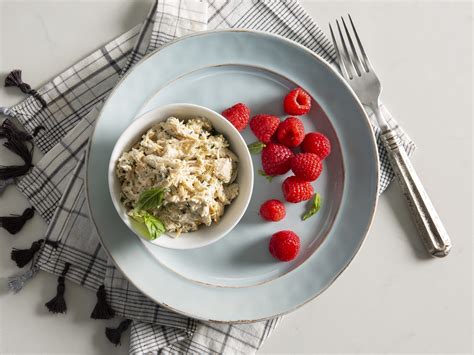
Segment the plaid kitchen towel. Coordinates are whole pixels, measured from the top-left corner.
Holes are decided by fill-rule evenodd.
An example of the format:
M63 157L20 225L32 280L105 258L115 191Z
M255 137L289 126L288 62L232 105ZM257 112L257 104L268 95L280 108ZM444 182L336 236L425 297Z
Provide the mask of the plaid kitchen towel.
M23 87L31 95L18 105L0 111L16 118L33 137L33 143L46 155L22 178L17 180L17 186L49 225L44 241L32 265L30 276L40 269L60 276L57 293L64 292L64 277L97 292L98 299L104 296L116 315L133 320L121 323L118 330L131 329L130 353L254 353L277 325L279 319L249 324L230 325L202 322L180 315L150 301L125 279L109 260L98 240L97 233L89 219L85 199L84 167L86 146L102 103L122 75L148 53L177 37L198 31L223 28L246 28L279 34L302 44L332 63L335 59L333 47L324 34L296 0L281 1L223 0L204 1L192 0L156 0L144 22L108 43L60 74L36 91ZM386 188L393 177L383 147L379 144L381 170L380 193ZM398 129L409 154L414 150L414 144L399 127ZM109 318L113 313L110 309L108 314L102 315L92 314L97 318ZM397 123L391 118L392 127ZM109 330L109 335L117 342L113 335Z

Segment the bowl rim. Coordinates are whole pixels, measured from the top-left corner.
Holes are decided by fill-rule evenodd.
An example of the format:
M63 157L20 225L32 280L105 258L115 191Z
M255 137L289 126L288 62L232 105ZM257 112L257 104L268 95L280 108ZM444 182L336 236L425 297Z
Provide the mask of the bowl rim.
M252 196L254 183L254 172L252 159L246 143L238 130L223 116L219 113L205 106L188 103L172 103L155 108L138 115L133 120L121 134L115 143L109 160L108 169L108 187L110 196L115 209L120 218L129 229L138 237L143 241L164 248L176 250L186 250L197 249L211 244L216 242L224 237L238 224L248 208ZM182 109L183 108L202 111L196 116L203 116L209 119L209 115L217 119L221 119L224 125L229 129L225 132L218 132L226 136L232 135L237 140L237 144L242 146L239 152L244 154L249 165L247 174L249 179L248 192L244 197L243 206L228 223L229 224L221 234L204 242L195 245L183 246L162 245L154 241L159 239L150 240L141 235L131 224L130 217L126 220L123 215L123 207L113 189L113 184L118 180L115 171L116 161L113 157L118 154L118 150L123 151L123 147L132 144L130 139L124 138L132 129L143 133L153 125L166 119L153 117L153 114L157 111L170 111ZM242 162L241 154L237 154L234 148L234 152ZM239 174L244 164L239 164ZM173 114L167 114L167 116L172 118ZM213 222L209 228L215 225ZM137 135L139 133L134 133L133 136ZM188 234L197 232L195 231Z

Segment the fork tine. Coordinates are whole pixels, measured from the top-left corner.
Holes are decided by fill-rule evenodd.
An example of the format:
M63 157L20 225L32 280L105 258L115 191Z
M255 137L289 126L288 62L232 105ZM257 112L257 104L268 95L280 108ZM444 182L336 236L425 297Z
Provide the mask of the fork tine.
M350 34L346 25L345 21L343 17L341 17L341 21L342 21L345 32L348 39L349 43L352 53L351 59L358 76L360 76L363 67L363 65L361 69L361 61L358 55L353 42Z
M336 62L337 65L341 74L345 77L347 77L347 71L345 67L344 63L342 60L338 45L335 38L333 30L331 24L329 24L330 31L336 54L337 61Z
M348 14L349 19L351 24L352 29L355 35L358 45L360 51L363 58L363 60L362 62L364 66L365 71L368 72L371 70L372 70L372 66L366 54L364 49L357 32L350 14Z
M343 52L341 55L342 61L340 62L344 62L344 65L347 71L350 80L354 77L353 72L353 67L351 59L342 33L338 20L336 20L336 24L338 29L339 34L342 45Z

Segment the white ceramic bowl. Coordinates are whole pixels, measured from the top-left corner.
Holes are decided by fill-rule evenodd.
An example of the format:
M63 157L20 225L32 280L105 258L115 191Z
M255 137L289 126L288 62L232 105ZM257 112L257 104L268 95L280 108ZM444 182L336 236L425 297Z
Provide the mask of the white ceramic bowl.
M137 235L153 244L172 249L189 249L201 247L215 242L225 236L239 221L245 212L251 197L254 182L252 160L245 141L235 127L221 115L207 108L191 104L170 104L148 112L135 119L120 136L116 143L111 156L108 169L108 175L109 189L114 206L124 223ZM127 215L127 211L120 201L120 184L115 172L116 162L122 153L129 150L132 145L136 143L147 130L158 122L166 120L170 115L184 120L195 117L204 117L210 120L215 130L224 135L230 144L230 148L239 158L237 182L239 183L239 195L230 205L226 206L224 214L218 224L214 223L210 226L202 226L195 232L184 233L176 239L166 234L150 242L145 236L145 229Z

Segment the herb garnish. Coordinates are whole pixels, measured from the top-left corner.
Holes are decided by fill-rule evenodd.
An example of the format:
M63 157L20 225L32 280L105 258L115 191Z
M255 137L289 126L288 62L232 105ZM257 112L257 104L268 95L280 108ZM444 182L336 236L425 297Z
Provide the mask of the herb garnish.
M261 152L266 145L263 142L257 141L253 143L247 145L249 150L251 154L257 154L261 153Z
M312 205L308 212L306 213L305 214L302 219L305 220L311 217L317 213L320 209L321 205L321 198L319 193L316 193L314 196Z
M139 197L139 198L135 207L136 210L145 210L157 208L161 206L164 196L166 189L162 188L152 188L142 192Z
M163 223L159 218L148 212L146 210L159 208L163 202L164 194L167 190L163 188L152 188L142 192L140 195L135 207L129 214L136 222L144 223L147 229L149 240L154 240L163 234L166 230L166 229Z
M161 220L148 212L143 210L132 210L129 214L133 219L140 223L144 223L147 229L148 233L148 239L153 240L157 238L163 234L166 230L165 226Z
M262 170L258 170L258 174L264 177L270 182L271 182L274 176L268 175Z

